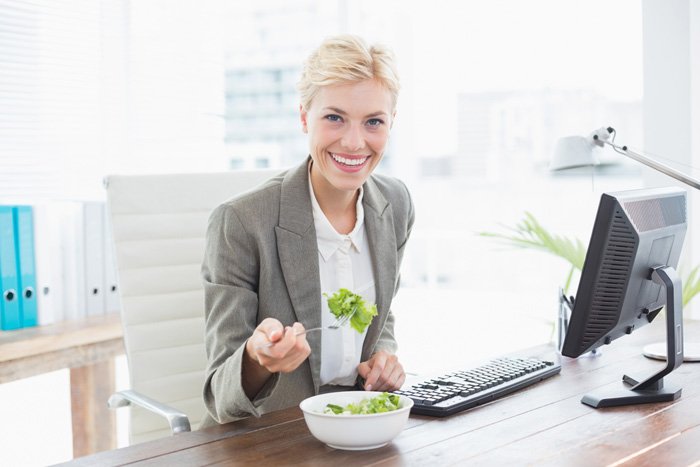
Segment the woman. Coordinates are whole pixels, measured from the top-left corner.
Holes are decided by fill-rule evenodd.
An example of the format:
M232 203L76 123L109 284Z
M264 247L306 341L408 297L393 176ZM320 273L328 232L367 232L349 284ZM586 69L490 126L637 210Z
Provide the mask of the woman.
M299 86L301 98L300 113L302 129L308 136L310 155L303 163L252 191L220 205L210 216L205 256L202 270L205 286L207 371L203 396L209 413L203 427L292 406L319 392L346 389L360 383L364 390L396 390L404 383L404 371L395 354L394 319L389 307L399 284L399 268L414 219L413 206L404 183L390 177L371 175L384 154L395 113L399 84L392 55L382 47L366 45L359 37L345 35L328 39L307 59ZM379 313L362 335L347 326L340 329L303 334L304 329L330 325L334 320L322 293L330 295L342 287L361 295L367 303L376 303Z

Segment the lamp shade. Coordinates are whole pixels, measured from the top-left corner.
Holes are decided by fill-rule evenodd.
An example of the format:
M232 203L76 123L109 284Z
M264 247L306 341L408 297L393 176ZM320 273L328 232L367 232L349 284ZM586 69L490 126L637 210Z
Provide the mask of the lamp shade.
M599 163L594 151L597 145L595 144L593 139L580 136L570 136L561 138L556 143L553 156L550 161L549 168L551 171L569 169L579 167L598 165Z

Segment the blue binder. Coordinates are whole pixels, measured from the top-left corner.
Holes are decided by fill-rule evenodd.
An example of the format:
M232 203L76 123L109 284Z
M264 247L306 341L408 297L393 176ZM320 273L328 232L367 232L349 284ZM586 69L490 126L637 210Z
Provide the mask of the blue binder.
M5 330L17 329L21 327L21 318L18 293L19 287L19 279L17 273L17 265L14 232L13 210L11 206L0 206L0 291L2 295L0 297L0 329Z
M34 247L33 211L31 206L15 206L13 210L15 226L15 243L19 284L19 304L22 327L36 326L38 322L37 309L36 278L36 269Z

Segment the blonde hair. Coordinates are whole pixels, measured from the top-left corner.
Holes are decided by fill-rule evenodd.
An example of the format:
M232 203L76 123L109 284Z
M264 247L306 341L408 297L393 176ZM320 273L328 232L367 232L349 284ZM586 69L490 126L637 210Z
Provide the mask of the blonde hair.
M377 44L370 46L360 37L353 35L338 35L326 39L306 60L297 88L300 94L301 104L304 110L308 110L320 87L337 84L345 84L372 79L376 80L390 91L392 98L393 110L395 109L400 85L393 54L388 48Z

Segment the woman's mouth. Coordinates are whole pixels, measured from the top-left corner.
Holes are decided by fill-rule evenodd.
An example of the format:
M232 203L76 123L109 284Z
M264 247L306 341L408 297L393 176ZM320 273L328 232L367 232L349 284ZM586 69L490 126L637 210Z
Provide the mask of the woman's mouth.
M334 153L329 152L329 154L332 159L338 167L345 171L356 171L362 168L365 164L369 158L369 156L361 155L363 156L342 155Z

